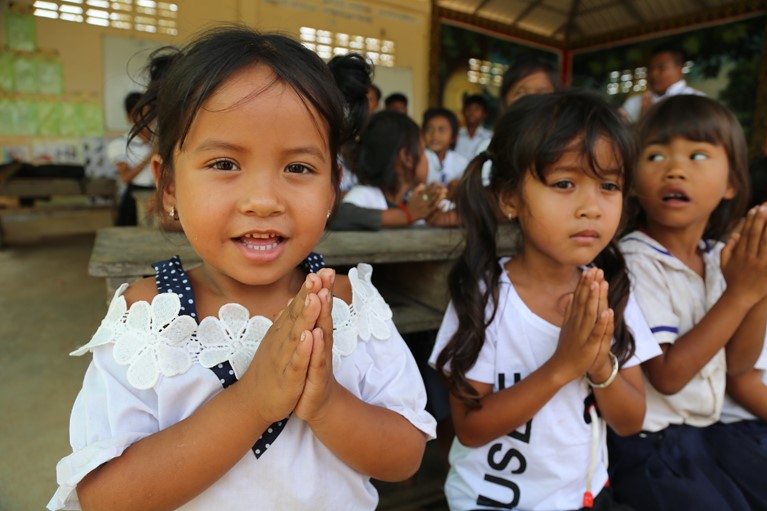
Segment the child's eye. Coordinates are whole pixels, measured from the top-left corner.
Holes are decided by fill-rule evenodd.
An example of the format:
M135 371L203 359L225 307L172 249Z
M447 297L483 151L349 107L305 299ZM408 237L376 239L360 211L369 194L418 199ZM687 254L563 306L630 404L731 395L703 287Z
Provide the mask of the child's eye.
M217 160L208 165L208 167L216 170L227 171L237 170L238 168L236 164L230 160Z
M657 161L663 161L665 158L662 154L658 153L651 153L647 156L647 160L652 162Z
M569 189L573 187L574 185L571 181L561 180L553 183L550 185L554 188L561 189Z
M620 184L616 182L612 182L606 181L601 184L602 189L606 191L613 192L618 192L622 190L622 188Z
M298 163L294 163L289 165L285 168L285 172L297 174L302 174L311 173L313 169L303 164Z
M703 160L708 159L708 155L702 152L698 151L691 153L690 158L692 160Z

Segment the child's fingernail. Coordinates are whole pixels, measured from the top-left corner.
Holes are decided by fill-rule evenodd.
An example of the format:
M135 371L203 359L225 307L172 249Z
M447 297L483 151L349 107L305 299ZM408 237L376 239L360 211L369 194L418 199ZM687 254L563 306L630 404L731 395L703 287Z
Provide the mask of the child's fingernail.
M305 299L305 306L308 306L310 302L310 295L307 295Z
M300 336L300 342L301 342L305 341L306 335L306 331L303 331Z

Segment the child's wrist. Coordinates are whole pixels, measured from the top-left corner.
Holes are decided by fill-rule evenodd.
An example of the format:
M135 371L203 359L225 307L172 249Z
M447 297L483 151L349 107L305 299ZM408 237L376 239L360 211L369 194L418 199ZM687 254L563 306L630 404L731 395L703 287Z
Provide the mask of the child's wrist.
M406 204L402 203L397 206L405 213L407 222L410 225L414 223L414 220Z
M619 362L616 356L612 352L608 352L608 357L605 363L602 364L598 371L590 372L586 374L587 383L594 388L606 388L613 382L616 377L619 370Z

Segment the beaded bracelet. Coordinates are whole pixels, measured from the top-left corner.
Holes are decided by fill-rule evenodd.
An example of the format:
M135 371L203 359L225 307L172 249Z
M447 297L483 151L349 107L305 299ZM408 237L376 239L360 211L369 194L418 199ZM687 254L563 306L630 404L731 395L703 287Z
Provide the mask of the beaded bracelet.
M608 352L613 364L612 371L608 378L602 383L594 383L586 373L586 380L589 385L594 388L606 388L613 382L617 375L619 370L619 362L617 357L611 352Z

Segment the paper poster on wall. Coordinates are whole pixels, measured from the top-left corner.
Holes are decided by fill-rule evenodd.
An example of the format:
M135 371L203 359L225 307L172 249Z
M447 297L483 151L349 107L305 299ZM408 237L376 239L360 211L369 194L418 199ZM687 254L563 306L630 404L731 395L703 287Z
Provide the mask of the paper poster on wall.
M10 92L14 90L14 64L15 56L9 52L0 52L0 91Z
M86 103L81 105L80 111L82 128L82 135L91 137L96 136L100 136L104 134L103 125L103 110L99 104L91 103Z
M7 44L10 49L18 51L32 52L37 49L36 40L36 26L34 16L10 11L6 12L6 32Z
M16 135L37 135L37 102L29 100L20 100L16 102L15 127L14 125Z
M41 94L52 95L61 95L63 92L63 74L62 65L60 61L53 59L39 58L36 63L37 67L38 90Z
M145 69L152 51L167 44L162 42L104 36L102 40L104 63L104 102L105 126L108 131L128 132L129 125L123 105L124 99L128 93L136 91L141 92L145 90L148 79Z
M61 136L70 137L78 137L83 135L82 117L80 111L80 105L75 103L61 103Z
M38 135L43 136L58 136L60 133L61 117L61 107L60 103L51 101L42 101L37 104L38 126Z
M14 61L14 79L16 92L27 94L34 94L38 92L38 67L35 58L22 56L17 56Z

